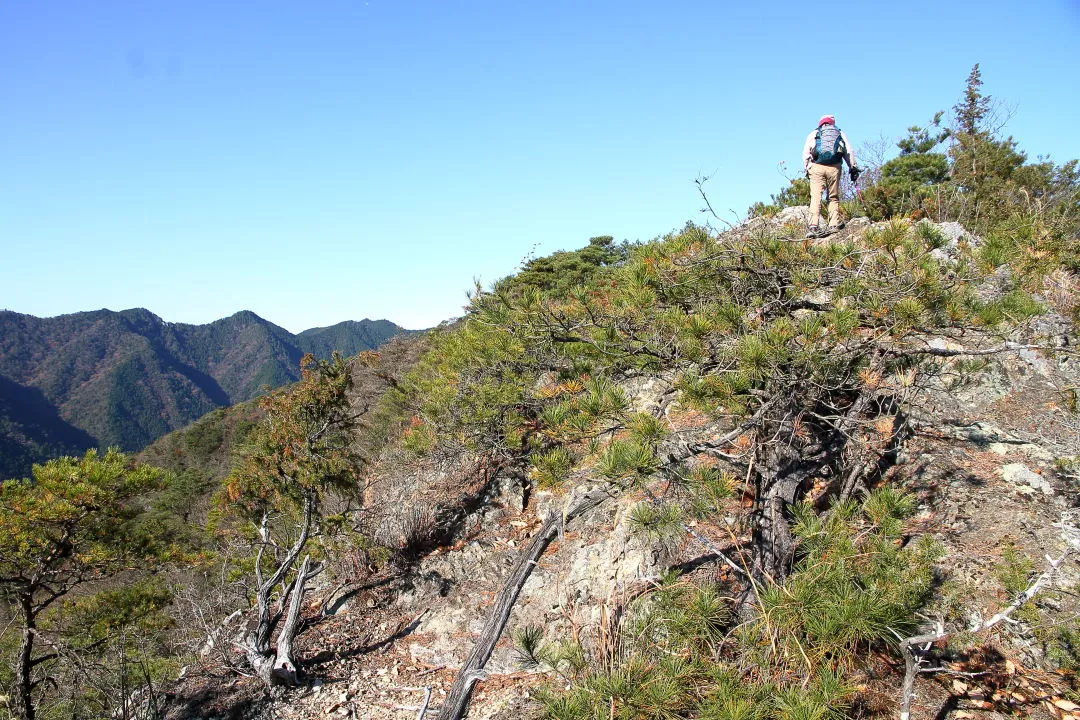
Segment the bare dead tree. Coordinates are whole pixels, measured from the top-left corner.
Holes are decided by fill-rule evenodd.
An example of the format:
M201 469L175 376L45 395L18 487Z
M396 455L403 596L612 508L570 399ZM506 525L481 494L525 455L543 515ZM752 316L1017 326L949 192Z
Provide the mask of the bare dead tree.
M940 668L924 668L923 664L933 644L947 639L962 629L947 630L942 621L938 620L934 630L902 639L899 646L905 660L905 673L901 691L900 720L910 720L912 702L915 696L914 687L916 678L919 673L939 672ZM1067 537L1068 546L1057 559L1047 556L1047 568L1022 592L1018 594L1010 604L988 619L976 622L962 631L977 634L985 632L1005 621L1015 612L1048 586L1068 557L1080 552L1080 546L1075 537Z

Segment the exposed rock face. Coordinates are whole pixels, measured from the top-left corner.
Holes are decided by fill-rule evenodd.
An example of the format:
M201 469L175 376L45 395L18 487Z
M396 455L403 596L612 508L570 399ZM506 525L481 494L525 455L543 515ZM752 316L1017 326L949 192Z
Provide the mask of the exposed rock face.
M810 209L806 206L796 206L783 209L775 218L775 223L782 225L790 223L795 223L808 224L810 217Z
M959 242L963 241L973 245L978 245L982 243L981 239L969 232L959 222L951 222L933 223L928 220L922 220L922 222L935 226L938 231L948 239L949 243L948 247L954 249Z

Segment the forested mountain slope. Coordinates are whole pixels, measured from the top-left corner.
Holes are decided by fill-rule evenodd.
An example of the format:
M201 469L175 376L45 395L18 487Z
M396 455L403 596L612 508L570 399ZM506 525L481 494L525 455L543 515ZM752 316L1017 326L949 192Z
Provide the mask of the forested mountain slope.
M0 374L5 382L4 422L9 429L4 441L14 449L4 455L7 473L28 471L27 460L54 456L50 448L76 451L95 446L137 450L169 431L189 423L213 409L249 400L263 391L297 380L300 357L307 352L326 358L335 349L350 353L373 348L403 330L387 320L351 322L294 335L248 311L205 325L171 324L144 309L116 312L103 310L43 319L7 311L0 312ZM23 400L38 394L34 410Z

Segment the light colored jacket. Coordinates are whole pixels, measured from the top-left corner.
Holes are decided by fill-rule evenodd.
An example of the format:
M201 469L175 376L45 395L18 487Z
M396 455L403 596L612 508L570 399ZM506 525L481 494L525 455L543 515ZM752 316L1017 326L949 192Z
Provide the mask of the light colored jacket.
M817 128L808 135L804 144L802 156L804 168L808 173L812 163L811 154L814 148L817 132ZM851 144L843 130L840 130L840 135L843 140L845 150L843 158L847 163L849 169L856 166L855 159Z

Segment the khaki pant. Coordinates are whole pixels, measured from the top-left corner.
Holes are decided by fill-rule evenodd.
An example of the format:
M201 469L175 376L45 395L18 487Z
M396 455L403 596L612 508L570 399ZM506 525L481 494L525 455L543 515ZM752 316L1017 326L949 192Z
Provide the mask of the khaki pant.
M840 223L839 200L840 176L842 165L823 165L811 162L809 170L810 190L810 216L809 225L813 227L820 224L820 215L822 191L827 188L828 194L828 209L829 227L835 227Z

